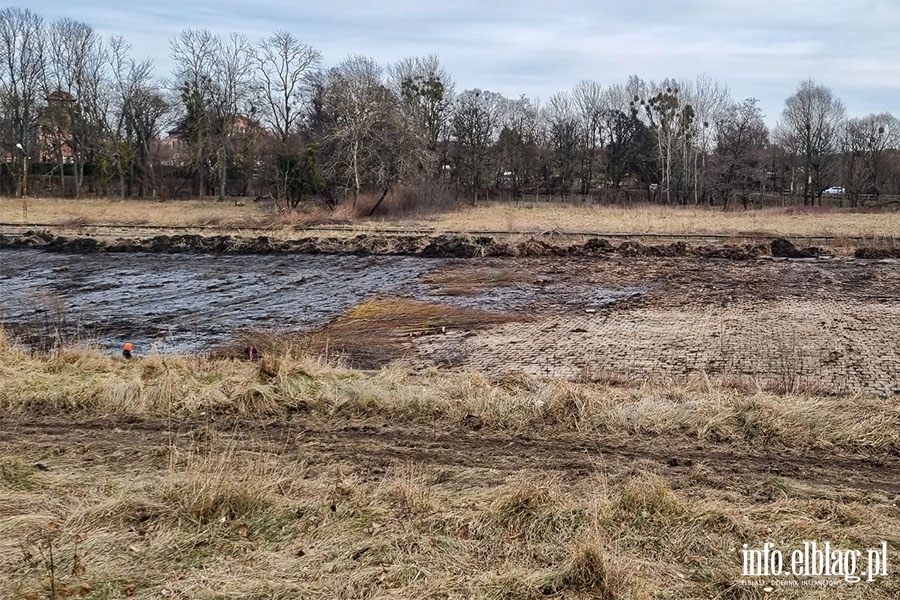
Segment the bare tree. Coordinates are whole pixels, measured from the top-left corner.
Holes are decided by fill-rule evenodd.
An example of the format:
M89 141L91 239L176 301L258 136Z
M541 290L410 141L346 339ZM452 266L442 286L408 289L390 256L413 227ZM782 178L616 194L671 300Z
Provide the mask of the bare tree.
M256 68L256 92L261 102L263 118L275 131L282 143L287 143L290 135L304 114L304 108L309 99L310 79L318 69L321 59L319 51L297 39L294 35L281 29L257 45L253 54L253 61Z
M749 98L740 103L733 103L724 110L717 121L716 159L717 171L716 186L723 197L723 210L727 209L730 200L737 197L742 197L744 208L748 207L749 201L748 192L755 190L761 190L765 181L765 158L769 135L756 99Z
M441 65L437 56L432 54L425 57L404 58L389 68L392 92L400 99L403 116L409 121L409 126L419 133L434 159L429 173L434 177L439 177L445 161L439 146L447 147L445 143L449 135L450 114L454 93L454 81Z
M843 141L843 149L846 155L846 165L844 179L844 185L856 204L860 204L860 193L872 194L877 202L881 195L883 187L887 153L898 148L900 144L900 121L890 113L871 114L861 118L850 119L846 124Z
M509 100L503 113L502 129L498 137L498 147L501 172L504 174L504 183L510 184L515 197L537 180L537 156L539 151L538 132L540 125L540 108L524 95L515 100ZM535 185L535 193L539 192Z
M191 148L192 156L192 164L198 178L199 195L202 199L206 194L206 184L213 151L214 122L214 104L216 93L214 88L216 63L220 48L220 40L208 30L186 30L170 41L171 55L176 65L175 71L177 90L181 99L183 113L180 120L179 129Z
M214 113L214 132L216 143L215 158L219 173L219 200L225 199L227 188L227 169L235 151L234 139L240 128L238 120L250 96L252 78L251 51L246 36L233 32L226 41L220 41L218 56L214 63L213 105Z
M844 104L835 97L829 88L815 84L813 80L805 80L800 84L796 93L787 99L778 128L777 138L783 145L800 158L803 172L803 191L804 205L814 203L817 198L821 205L821 193L832 175L837 162L837 152L839 148L840 133L845 114Z
M479 192L485 187L486 172L492 147L500 132L507 101L501 94L475 89L466 91L459 95L455 101L451 125L452 129L452 139L455 144L455 180L474 193L473 202L477 202Z
M107 51L100 36L88 24L70 19L63 19L56 22L50 27L47 76L45 80L45 92L47 96L49 123L53 128L54 149L57 159L62 190L65 194L65 165L64 146L68 146L68 153L74 168L74 194L77 198L81 192L85 164L94 161L101 149L107 136L107 116L109 103Z
M694 117L694 112L691 106L682 102L678 86L673 80L666 80L656 87L657 92L648 98L639 100L649 127L655 136L660 167L660 181L662 190L665 194L666 202L670 204L673 187L678 196L684 197L684 181L673 181L673 174L677 175L679 170L676 165L681 150L692 142Z
M575 100L568 93L563 92L552 95L544 111L544 115L548 128L549 139L553 152L557 182L556 186L564 197L571 191L575 175L581 141L580 136L581 131L580 120Z
M727 86L705 75L690 81L683 81L681 85L682 101L691 107L694 117L688 125L690 129L682 137L682 156L683 180L691 185L695 204L699 204L705 194L706 168L707 157L713 152L717 136L716 126L720 122L725 111L733 104Z
M580 137L582 149L581 163L581 194L588 194L592 186L596 167L599 159L599 152L602 146L603 116L605 109L605 101L601 87L597 82L585 80L578 84L573 92L574 100L579 112L581 130Z
M149 60L138 62L130 57L130 46L120 38L113 38L110 43L110 52L113 77L112 127L116 149L114 154L118 168L120 197L129 194L138 172L140 176L140 196L146 195L148 188L154 197L157 192L156 175L151 154L151 143L161 136L163 126L171 108L158 84L153 80L153 65Z
M45 73L45 26L41 17L27 9L5 8L0 11L0 138L3 148L8 152L10 163L22 167L11 169L16 195L28 193L27 165L34 152L38 136L38 123L43 105L43 84Z
M328 165L331 175L344 180L344 187L352 192L354 212L364 183L366 158L374 156L374 149L378 147L379 127L389 120L385 115L391 97L389 91L382 81L382 69L369 57L352 55L339 65L325 72L318 83L319 118L323 131L323 140L328 156Z

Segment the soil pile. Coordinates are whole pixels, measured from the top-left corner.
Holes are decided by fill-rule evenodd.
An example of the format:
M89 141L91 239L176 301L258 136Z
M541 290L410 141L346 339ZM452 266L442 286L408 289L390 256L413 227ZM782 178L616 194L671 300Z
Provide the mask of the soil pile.
M248 237L224 235L206 236L193 234L161 235L148 238L122 238L107 240L88 237L72 237L57 236L45 231L30 231L18 237L0 237L0 248L25 248L74 253L122 252L229 254L324 254L371 255L408 255L445 258L506 257L600 256L610 254L639 257L690 257L747 260L767 255L790 258L816 258L824 252L814 247L799 249L786 239L776 239L769 245L761 243L692 245L683 241L660 244L645 244L627 240L615 246L604 238L591 238L584 242L550 241L533 237L518 241L503 241L491 236L471 236L455 234L424 235L420 234L383 235L362 233L355 236L312 237L292 240L271 238L267 236ZM880 258L900 256L900 249L859 249L857 258Z
M808 258L818 258L823 252L821 248L813 247L809 247L802 249L797 248L793 243L783 238L779 238L772 241L770 245L771 256L776 257L797 259Z

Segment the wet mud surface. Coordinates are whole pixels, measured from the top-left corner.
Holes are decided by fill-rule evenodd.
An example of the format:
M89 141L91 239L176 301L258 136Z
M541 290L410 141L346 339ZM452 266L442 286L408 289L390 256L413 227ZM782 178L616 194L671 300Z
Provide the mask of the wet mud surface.
M247 331L295 331L315 328L373 294L392 292L436 265L436 260L411 257L295 256L246 256L119 254L84 254L50 253L32 250L0 251L0 324L28 340L46 346L56 336L94 340L103 348L118 349L126 340L136 344L136 352L191 352L205 350Z
M419 256L168 254L98 252L86 254L17 250L0 250L0 324L34 345L51 346L56 338L95 340L100 347L116 353L126 340L136 344L138 353L212 352L254 332L302 333L342 357L353 367L377 368L399 360L412 368L441 367L501 375L513 371L573 379L616 376L639 382L707 376L776 391L900 395L900 261L810 257L741 260L623 254L619 252L594 256L483 257L475 259L426 258Z
M900 394L900 263L895 260L871 261L855 259L762 259L751 261L613 256L602 259L486 259L473 264L452 260L427 277L441 284L431 293L447 295L443 301L478 297L479 289L464 282L486 278L513 281L511 289L530 290L534 297L520 309L530 317L479 331L451 330L419 339L408 356L415 367L432 364L499 375L513 371L574 379L614 377L635 383L709 377L777 391L828 393L861 393L885 396Z

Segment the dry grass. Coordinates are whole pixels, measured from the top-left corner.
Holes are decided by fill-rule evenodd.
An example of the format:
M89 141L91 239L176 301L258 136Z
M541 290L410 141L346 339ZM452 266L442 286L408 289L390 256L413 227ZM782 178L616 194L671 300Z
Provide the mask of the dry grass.
M29 198L27 219L22 213L21 200L0 197L0 221L15 223L22 222L56 224L75 227L90 224L119 224L175 226L243 226L267 223L271 218L271 210L267 204L248 202L239 207L234 201L197 200L161 201L131 199L123 201L108 199L67 199Z
M522 269L515 269L507 267L492 267L472 269L471 265L461 264L450 266L439 271L425 274L420 280L424 283L432 286L436 289L430 294L437 296L468 296L477 294L478 290L489 288L497 288L533 285L536 278L534 274Z
M784 396L701 383L660 387L621 387L604 383L569 383L514 374L493 381L475 374L411 373L395 369L366 374L331 365L287 347L272 348L260 363L157 357L128 361L73 350L40 359L0 343L0 409L11 427L19 414L32 424L45 415L148 417L148 427L99 430L90 440L49 428L49 435L0 437L0 596L12 598L371 598L603 598L764 598L761 591L740 585L740 546L772 540L795 546L808 539L828 540L843 547L870 547L886 539L893 549L900 541L900 518L895 499L882 492L809 485L759 471L737 475L696 463L688 470L667 470L665 463L594 456L591 473L575 473L536 457L517 468L478 450L447 463L393 459L393 438L361 438L350 455L308 437L305 427L329 427L336 433L361 422L380 432L398 426L432 432L476 422L481 429L472 441L513 432L507 439L556 440L565 435L621 440L634 447L649 443L665 458L672 447L702 445L712 458L721 451L753 452L760 447L791 453L823 452L832 460L849 453L883 457L900 450L900 406L896 400ZM779 591L778 598L895 598L900 590L895 576L874 584ZM291 415L295 433L279 436L259 420ZM390 312L388 305L373 305L356 315L360 320ZM242 414L238 427L215 421L219 413ZM198 419L191 430L180 430L178 417ZM175 423L161 432L157 423Z
M194 226L211 225L237 229L244 227L302 227L321 224L352 224L354 229L364 230L384 226L406 228L410 230L536 232L552 231L668 234L701 233L740 235L759 233L786 235L862 236L876 238L900 236L900 211L862 211L847 209L779 208L726 212L716 209L646 205L627 207L561 205L545 205L534 207L490 206L446 211L426 218L388 219L354 219L344 204L333 215L321 210L282 214L274 211L269 203L246 202L242 207L231 201L199 200L170 201L91 199L83 200L30 198L27 220L23 215L21 200L0 197L0 222L40 222L74 227L90 224L141 224L165 226Z
M879 456L900 452L900 399L779 394L728 384L719 385L705 378L670 384L626 384L609 378L576 383L519 374L490 379L476 373L414 372L395 367L367 373L346 369L289 344L267 348L258 364L235 360L153 356L133 361L107 357L90 350L67 350L41 359L10 346L0 347L0 410L8 414L99 414L188 418L203 414L227 414L261 418L286 415L298 411L329 417L368 417L393 418L415 423L447 422L460 425L473 417L487 429L516 432L567 431L628 437L649 436L732 444L760 444L775 447L825 451L837 448Z
M172 445L129 449L128 463L63 446L0 448L26 461L52 462L53 470L37 474L32 489L0 487L0 594L10 598L51 598L48 570L41 554L50 539L54 548L56 597L115 598L424 598L535 599L764 598L753 588L740 586L740 544L760 545L767 539L795 545L806 539L828 539L844 546L867 547L877 540L900 541L900 517L888 498L877 494L838 494L826 489L786 489L772 500L761 500L753 490L729 489L726 482L694 483L626 465L599 464L597 474L564 482L539 466L510 476L489 468L432 465L398 466L379 472L322 455L309 465L305 454L285 448L269 452L250 441L229 441L199 449ZM874 583L781 592L777 598L895 598L899 588L895 578ZM161 464L154 454L169 455Z
M403 298L377 297L363 302L351 308L320 330L300 336L297 342L303 350L311 354L342 358L350 365L363 368L379 367L403 355L412 339L425 335L439 335L450 329L472 329L522 319L519 317L479 310L455 307L444 304L423 302ZM271 347L271 342L262 346Z
M441 230L487 231L531 231L540 232L556 230L578 232L684 234L688 233L741 235L745 234L814 235L841 236L900 237L900 212L858 212L847 210L764 209L747 211L725 212L716 209L669 207L653 205L639 205L631 207L600 207L561 205L556 206L522 207L496 206L470 208L439 215L427 221L409 222L410 225L431 226Z

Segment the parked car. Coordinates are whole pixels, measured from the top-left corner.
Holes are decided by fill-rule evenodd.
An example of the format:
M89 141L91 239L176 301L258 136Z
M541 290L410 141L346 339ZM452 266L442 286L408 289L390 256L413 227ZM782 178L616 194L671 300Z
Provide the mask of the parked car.
M834 186L826 189L823 192L824 195L843 195L845 192L845 188L838 186Z

